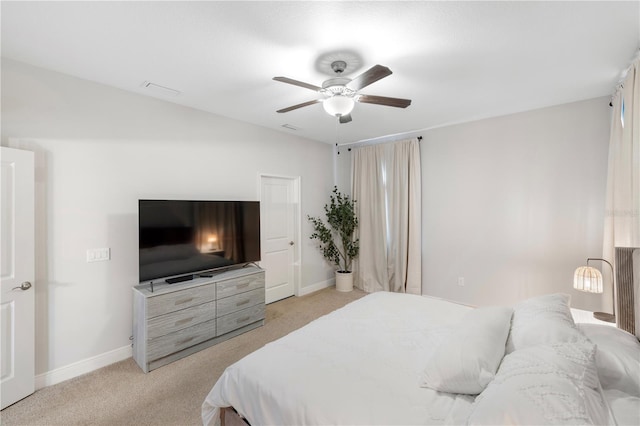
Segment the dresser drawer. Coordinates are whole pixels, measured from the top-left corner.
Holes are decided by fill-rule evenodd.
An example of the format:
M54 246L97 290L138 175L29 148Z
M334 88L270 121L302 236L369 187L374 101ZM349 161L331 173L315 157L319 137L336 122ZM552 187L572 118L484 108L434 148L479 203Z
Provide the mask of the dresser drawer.
M265 300L265 292L263 288L258 289L238 294L233 296L217 300L217 315L222 316L259 304L264 304Z
M174 353L212 338L216 337L216 320L212 320L168 334L159 337L148 341L147 362L155 360Z
M197 324L215 319L217 310L216 305L216 301L211 301L206 303L155 317L149 320L147 326L147 334L149 339L151 339L183 329Z
M217 318L217 335L219 336L244 326L263 319L265 318L265 304L261 304Z
M264 288L264 273L259 274L254 274L218 282L217 287L217 297L220 299L260 288Z
M192 306L198 305L216 299L216 285L204 285L193 287L178 291L148 298L146 318L152 318L156 316L183 309Z

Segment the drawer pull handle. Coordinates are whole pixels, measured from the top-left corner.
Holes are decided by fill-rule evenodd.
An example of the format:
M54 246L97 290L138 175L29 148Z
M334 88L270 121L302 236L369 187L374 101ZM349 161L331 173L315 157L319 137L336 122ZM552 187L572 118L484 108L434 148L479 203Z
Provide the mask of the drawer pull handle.
M190 322L195 318L193 317L189 318L187 318L179 320L175 322L175 326L177 326L185 324Z
M236 306L241 306L249 303L250 301L250 299L247 299L240 302L238 302L237 301Z
M182 304L187 303L193 300L193 297L188 297L190 298L180 299L175 301L175 305L179 305Z
M179 340L181 341L176 342L176 346L178 346L189 342L194 339L195 336L193 336L185 339Z
M248 287L250 283L242 283L244 284L240 284L236 285L236 288L239 289L243 288Z
M247 317L243 317L236 320L236 323L241 323L247 321L252 317L249 316L245 316Z

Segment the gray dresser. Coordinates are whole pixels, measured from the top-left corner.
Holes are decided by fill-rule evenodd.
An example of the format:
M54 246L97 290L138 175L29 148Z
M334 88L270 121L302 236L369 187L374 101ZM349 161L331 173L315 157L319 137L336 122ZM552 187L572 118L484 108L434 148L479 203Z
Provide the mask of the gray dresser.
M154 284L153 292L149 283L133 287L133 356L138 365L146 372L248 331L264 324L265 312L265 275L263 270L254 265L242 268L216 273L211 277L200 277L193 280L174 284L162 282Z

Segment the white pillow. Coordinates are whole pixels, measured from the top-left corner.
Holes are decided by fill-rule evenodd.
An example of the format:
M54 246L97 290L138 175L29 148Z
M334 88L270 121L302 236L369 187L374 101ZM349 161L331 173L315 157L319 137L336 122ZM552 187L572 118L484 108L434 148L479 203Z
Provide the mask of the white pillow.
M528 424L543 425L589 424L603 425L610 423L609 410L600 391L595 362L595 345L584 338L581 342L540 345L516 351L505 356L495 378L476 399L468 420L468 425Z
M507 342L506 352L510 353L516 350L536 345L560 342L574 342L584 338L581 332L577 330L569 306L570 296L565 294L549 294L528 299L515 305L513 315L510 333Z
M619 426L636 426L640 425L640 398L630 395L615 389L610 389L603 392L609 406L615 418L616 424Z
M508 307L481 307L473 310L466 314L461 324L453 329L451 334L444 338L427 360L426 366L422 375L420 385L443 392L474 395L480 393L493 378L504 355L507 336L509 332L512 308Z
M577 325L578 329L582 331L587 338L597 345L596 358L596 363L599 379L604 390L615 389L636 397L640 397L640 343L636 337L626 331L607 325L582 323Z

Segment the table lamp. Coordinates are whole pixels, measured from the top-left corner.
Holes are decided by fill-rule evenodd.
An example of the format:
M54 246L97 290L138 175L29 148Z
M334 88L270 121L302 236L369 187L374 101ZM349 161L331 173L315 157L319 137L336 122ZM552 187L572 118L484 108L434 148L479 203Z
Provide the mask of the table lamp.
M613 312L612 314L601 312L594 312L594 318L602 321L611 322L616 322L615 311L615 298L613 280L614 274L612 264L604 259L596 258L587 258L587 266L584 266L577 268L574 274L574 279L573 288L583 292L596 293L603 293L603 280L601 272L597 269L589 266L589 261L598 260L605 262L611 267L612 275L612 288Z

